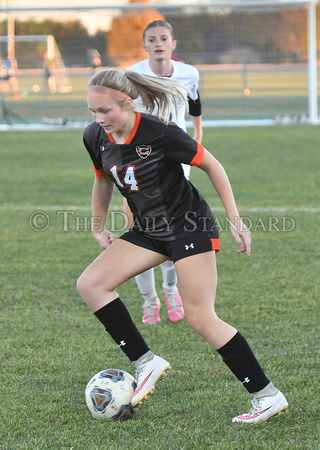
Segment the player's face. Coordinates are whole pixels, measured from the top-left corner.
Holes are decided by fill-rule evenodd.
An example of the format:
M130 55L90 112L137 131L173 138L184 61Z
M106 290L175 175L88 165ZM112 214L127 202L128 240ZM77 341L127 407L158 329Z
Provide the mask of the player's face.
M92 114L96 122L102 126L106 132L106 133L111 134L122 130L126 128L128 117L128 111L131 110L126 103L124 106L119 105L116 101L103 98L92 98L88 97L88 107Z
M144 51L148 52L150 61L154 61L161 60L165 59L170 60L172 55L172 51L176 48L176 41L172 37L170 30L164 27L153 27L146 31L145 36L143 47Z

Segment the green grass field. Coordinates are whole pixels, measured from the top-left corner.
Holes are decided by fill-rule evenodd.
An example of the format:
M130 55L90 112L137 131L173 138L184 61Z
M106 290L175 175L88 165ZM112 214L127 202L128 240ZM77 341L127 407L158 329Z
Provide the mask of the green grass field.
M99 423L91 418L84 401L84 388L94 373L107 368L121 368L134 374L133 368L80 298L75 287L77 277L100 252L89 230L93 174L90 161L83 146L81 131L0 133L1 164L1 289L0 344L1 348L0 449L55 449L94 450L159 449L163 450L220 449L318 449L320 444L319 419L319 294L320 290L319 233L319 126L299 126L284 127L204 129L204 144L223 163L231 181L240 211L252 230L253 250L250 258L236 253L237 247L229 231L225 231L223 209L206 176L197 168L192 168L191 179L210 203L221 225L221 251L218 256L219 286L217 296L217 313L238 328L247 338L267 374L286 395L290 405L289 412L258 426L243 426L231 423L232 416L250 409L250 397L211 348L190 329L185 321L172 325L166 316L165 307L161 310L162 323L154 326L142 325L142 301L134 281L129 281L118 290L151 349L171 362L172 370L132 421L121 423ZM113 213L121 211L122 199L116 193L112 206ZM161 294L160 269L156 268L157 290Z

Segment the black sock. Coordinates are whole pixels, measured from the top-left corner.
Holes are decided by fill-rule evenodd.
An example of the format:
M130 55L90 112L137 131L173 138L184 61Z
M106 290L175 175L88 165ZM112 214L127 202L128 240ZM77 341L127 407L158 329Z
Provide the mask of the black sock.
M250 393L257 392L266 387L270 382L264 373L261 367L244 337L239 332L226 344L217 351L223 358L223 360L229 368L247 390Z
M119 347L131 361L134 361L150 350L133 322L131 317L124 303L118 298L113 301L94 313L96 316L104 326L106 330Z

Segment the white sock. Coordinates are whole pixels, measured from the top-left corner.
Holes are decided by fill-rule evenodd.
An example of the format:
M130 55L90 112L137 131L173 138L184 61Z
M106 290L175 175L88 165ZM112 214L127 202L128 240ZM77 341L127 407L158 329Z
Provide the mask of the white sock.
M135 361L132 362L132 365L137 368L138 368L141 363L141 362L146 360L147 362L153 359L154 355L154 353L149 350L148 352L147 352Z
M157 299L157 294L155 288L154 273L154 269L152 268L140 274L135 277L136 282L142 296L146 304L147 303L154 303Z
M255 399L259 400L260 399L265 397L274 396L278 393L278 389L274 386L272 382L270 382L266 387L259 391L253 393Z
M163 278L163 282L162 286L164 291L166 295L171 294L175 291L177 283L177 277L174 265L172 261L166 261L162 263L161 262L160 266L162 273Z

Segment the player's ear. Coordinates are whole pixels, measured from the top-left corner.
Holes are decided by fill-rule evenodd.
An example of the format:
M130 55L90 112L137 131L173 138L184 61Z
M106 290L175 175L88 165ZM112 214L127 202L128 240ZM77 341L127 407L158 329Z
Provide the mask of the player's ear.
M126 98L124 107L126 111L127 110L128 111L132 109L132 98Z
M173 40L172 43L172 50L174 50L175 49L177 45L177 41L175 40Z
M144 41L142 44L142 50L145 52L147 52Z

